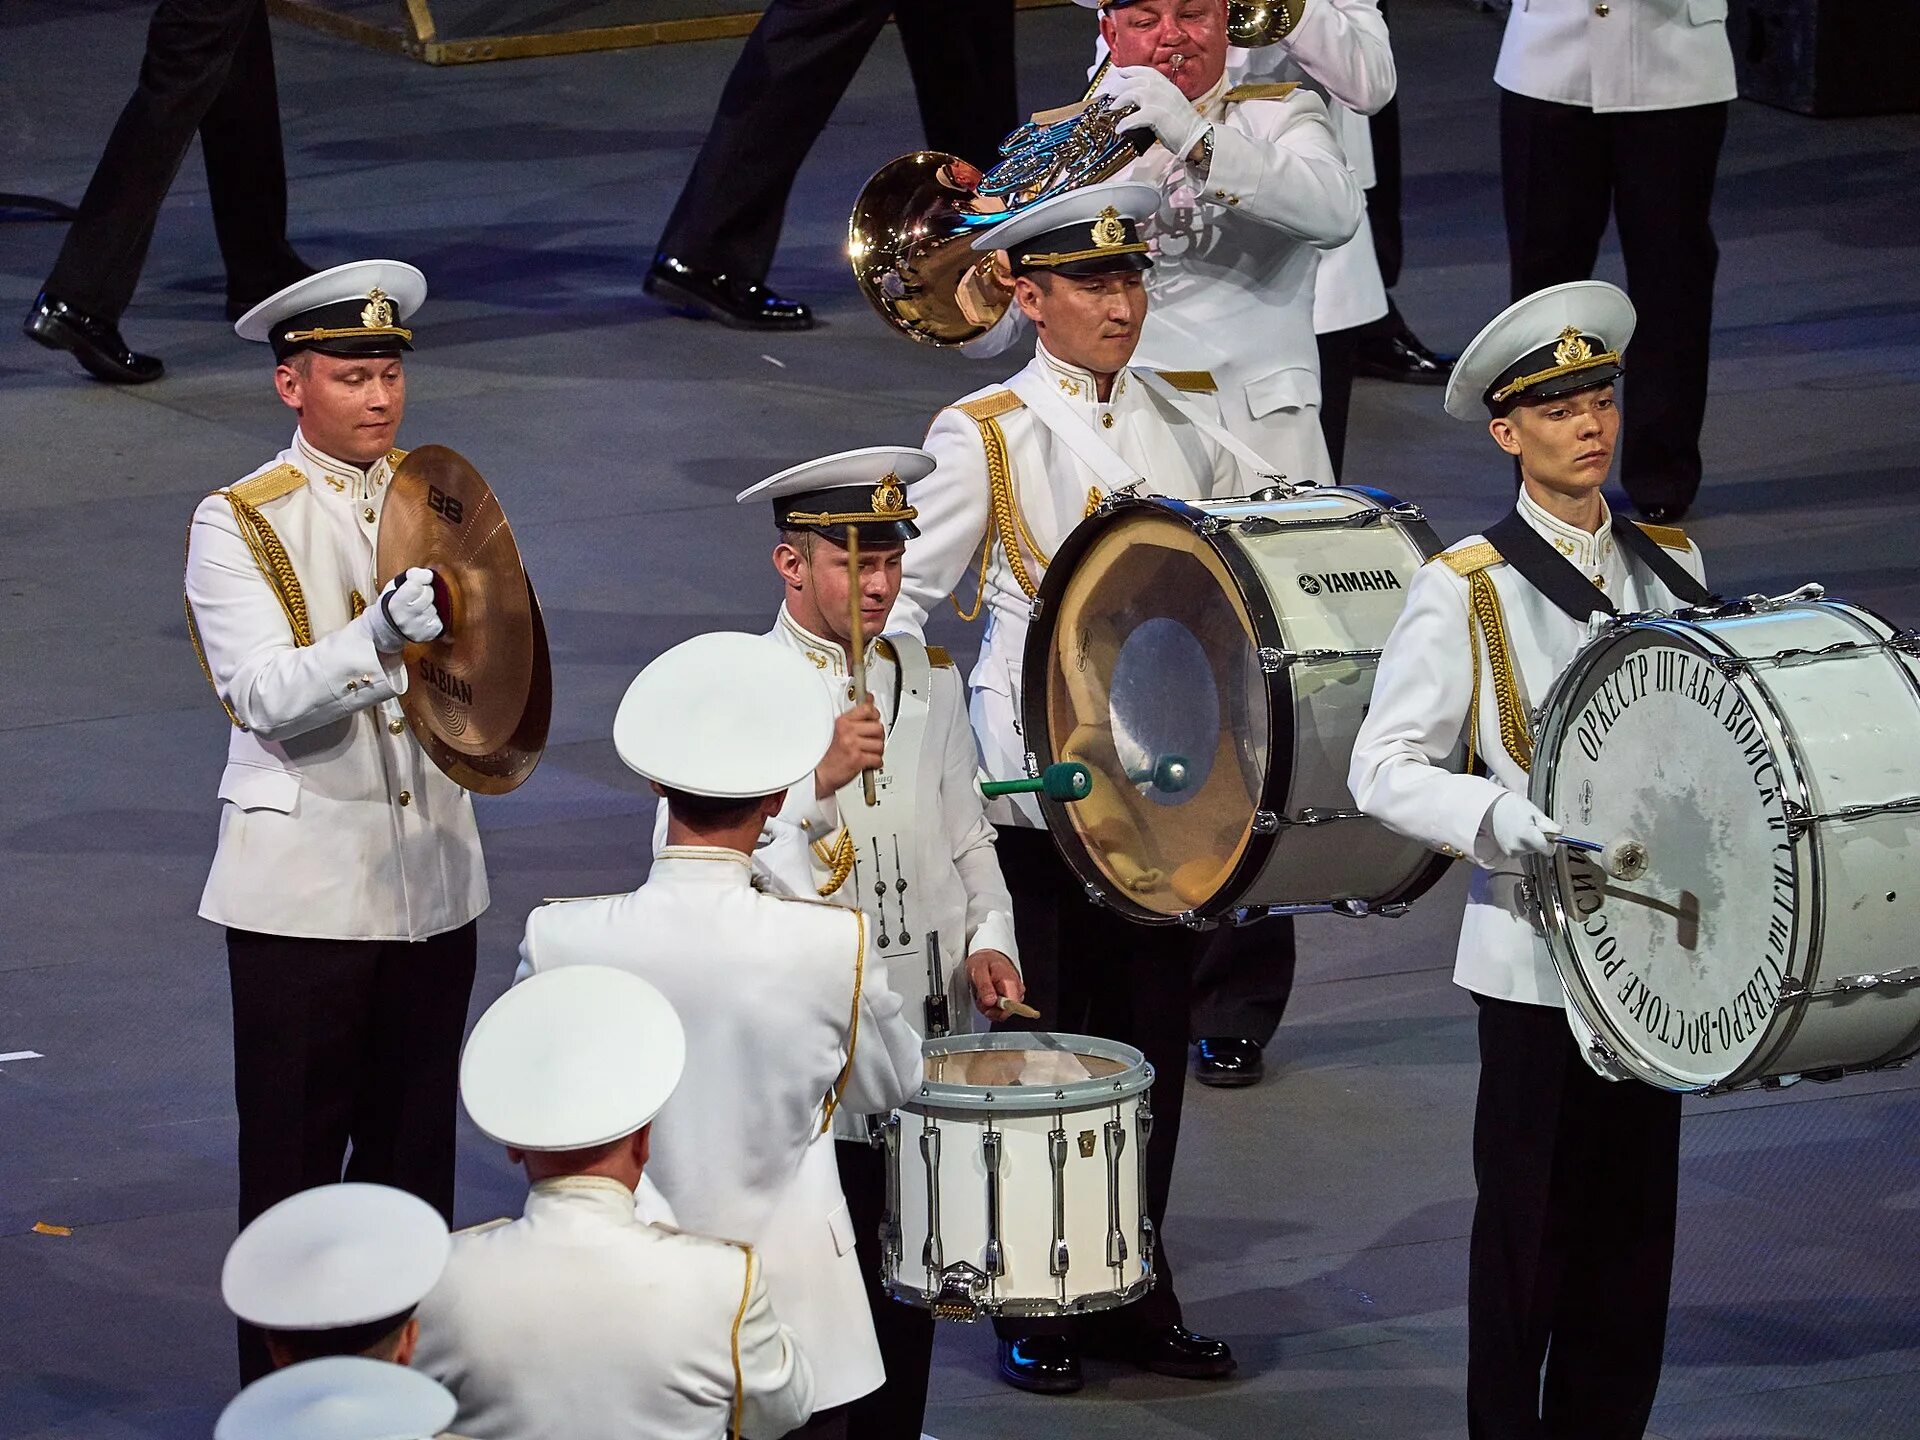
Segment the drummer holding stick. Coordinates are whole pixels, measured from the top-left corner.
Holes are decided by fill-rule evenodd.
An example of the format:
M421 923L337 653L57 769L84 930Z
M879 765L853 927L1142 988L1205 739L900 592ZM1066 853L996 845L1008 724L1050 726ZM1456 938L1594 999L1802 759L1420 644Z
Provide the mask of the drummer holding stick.
M871 953L923 1037L966 1027L969 1010L996 1017L1024 1004L1011 905L976 781L975 751L958 671L944 651L908 635L885 633L900 589L904 546L917 532L909 490L933 470L932 456L911 447L876 447L829 456L793 467L741 493L741 503L770 503L779 537L771 558L786 593L770 638L805 658L818 673L838 713L832 747L815 771L813 786L797 785L764 832L756 862L786 889L860 907L867 916ZM933 1331L931 1314L890 1300L881 1287L880 1223L885 1194L884 1157L869 1141L868 1117L843 1112L835 1118L835 1150L886 1370L885 1385L851 1405L846 1422L852 1440L917 1440L922 1432Z
M1349 783L1360 808L1399 832L1475 862L1454 976L1477 1003L1481 1069L1472 1152L1478 1188L1468 1279L1468 1433L1477 1440L1546 1434L1607 1440L1643 1433L1660 1376L1676 1218L1680 1095L1594 1073L1568 1025L1560 981L1521 891L1526 857L1551 853L1561 827L1529 802L1530 713L1585 644L1593 615L1670 610L1704 600L1699 552L1678 529L1616 521L1602 496L1620 426L1613 390L1636 317L1626 294L1603 282L1553 286L1516 303L1487 326L1458 360L1445 396L1450 415L1485 420L1494 443L1518 461L1523 481L1514 511L1418 571L1380 661L1370 710L1355 743ZM1464 734L1472 774L1442 769Z

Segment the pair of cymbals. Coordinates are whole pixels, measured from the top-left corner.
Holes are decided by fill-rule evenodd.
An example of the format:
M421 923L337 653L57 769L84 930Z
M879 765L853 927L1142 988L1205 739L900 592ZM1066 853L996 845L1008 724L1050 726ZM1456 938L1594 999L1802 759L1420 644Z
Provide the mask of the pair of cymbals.
M404 648L409 684L398 700L412 732L435 765L462 787L484 794L503 794L519 786L536 767L548 737L552 700L551 658L540 608L502 509L486 481L461 455L444 446L426 446L409 452L391 479L378 534L377 574L389 578L415 566L433 570L436 602L444 627L436 640Z

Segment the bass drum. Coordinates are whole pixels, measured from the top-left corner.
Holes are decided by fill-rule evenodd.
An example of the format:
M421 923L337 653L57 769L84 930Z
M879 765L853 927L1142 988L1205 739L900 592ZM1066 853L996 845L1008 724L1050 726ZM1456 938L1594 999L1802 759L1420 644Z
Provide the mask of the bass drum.
M1589 642L1549 693L1535 749L1530 798L1574 836L1644 844L1648 867L1631 881L1609 877L1589 854L1561 850L1532 862L1531 881L1573 1024L1596 1068L1675 1091L1702 1092L1893 1065L1920 1050L1920 885L1913 862L1920 837L1920 641L1859 606L1822 599L1816 586L1793 596L1616 623Z
M1370 700L1377 662L1414 572L1441 548L1419 511L1375 490L1330 486L1193 504L1162 498L1111 498L1069 536L1051 563L1036 602L1023 660L1023 730L1035 772L1058 760L1084 763L1095 777L1090 795L1074 804L1043 803L1053 838L1093 895L1135 921L1194 925L1313 911L1400 913L1450 862L1354 810L1346 782L1352 746Z

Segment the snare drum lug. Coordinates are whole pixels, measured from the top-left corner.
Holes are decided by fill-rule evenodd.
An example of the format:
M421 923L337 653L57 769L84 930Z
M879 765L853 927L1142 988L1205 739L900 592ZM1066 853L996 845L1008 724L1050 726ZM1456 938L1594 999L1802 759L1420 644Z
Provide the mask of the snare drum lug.
M985 1274L995 1278L1003 1277L1005 1272L1001 1234L1000 1168L1001 1144L1000 1133L989 1128L982 1135L982 1156L986 1182L986 1222L987 1236L983 1256Z
M1029 779L1040 778L1042 771L1037 755L1033 752L1026 751L1023 758L1023 769L1025 777Z
M901 1258L902 1240L900 1222L900 1180L898 1162L900 1119L895 1111L879 1123L874 1141L886 1150L884 1202L879 1235L882 1244L883 1270L889 1279L895 1275Z
M1119 1119L1113 1118L1105 1122L1104 1131L1107 1168L1109 1224L1106 1245L1106 1262L1111 1267L1124 1266L1128 1256L1127 1244L1120 1227L1120 1168L1126 1141L1125 1128Z
M1260 647L1257 651L1257 659L1263 673L1275 674L1284 669L1289 659L1287 652L1273 647Z
M1272 834L1278 831L1281 821L1276 813L1265 809L1255 811L1252 821L1252 832L1259 834Z
M965 1322L977 1320L980 1314L980 1303L987 1286L987 1277L979 1270L963 1261L941 1272L931 1308L935 1319Z
M937 1128L928 1125L922 1132L919 1143L927 1185L928 1203L927 1207L929 1232L923 1247L922 1263L928 1272L930 1284L943 1270L940 1207L940 1157L941 1135Z
M1135 1118L1137 1177L1141 1215L1139 1226L1139 1240L1140 1260L1143 1273L1152 1274L1154 1247L1153 1222L1147 1213L1146 1200L1149 1191L1147 1168L1148 1143L1153 1127L1153 1117L1147 1094L1143 1093L1140 1098Z
M1041 618L1044 612L1044 602L1041 597L1035 596L1030 600L1028 619L1030 623L1037 623Z
M1069 1269L1069 1253L1065 1233L1064 1172L1068 1155L1068 1137L1064 1128L1051 1130L1048 1137L1049 1157L1052 1179L1053 1226L1049 1260L1049 1274L1062 1281L1060 1293L1064 1300L1064 1279Z

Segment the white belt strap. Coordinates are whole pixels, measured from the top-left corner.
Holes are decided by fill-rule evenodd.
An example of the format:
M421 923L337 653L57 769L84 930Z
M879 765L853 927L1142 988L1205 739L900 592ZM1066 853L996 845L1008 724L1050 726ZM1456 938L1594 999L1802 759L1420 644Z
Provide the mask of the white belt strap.
M1186 396L1157 372L1142 368L1131 372L1136 379L1169 404L1199 430L1244 465L1251 476L1281 481L1287 478L1278 473L1272 463L1258 454L1215 419L1191 403Z
M1094 473L1103 488L1110 493L1145 483L1145 478L1115 451L1077 408L1068 404L1043 376L1024 370L1007 382L1007 387L1017 395L1040 423L1057 437L1084 464Z

